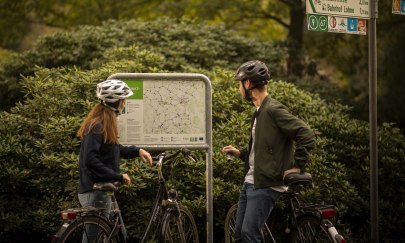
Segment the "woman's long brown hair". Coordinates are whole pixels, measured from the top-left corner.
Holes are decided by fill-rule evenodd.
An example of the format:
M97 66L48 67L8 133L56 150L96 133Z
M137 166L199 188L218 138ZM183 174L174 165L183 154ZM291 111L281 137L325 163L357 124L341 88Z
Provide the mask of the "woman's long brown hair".
M119 144L118 137L118 127L116 115L114 111L99 103L91 110L85 119L78 131L77 136L83 139L83 137L91 131L102 134L103 139L105 143L112 144ZM100 125L101 129L93 130L96 125Z

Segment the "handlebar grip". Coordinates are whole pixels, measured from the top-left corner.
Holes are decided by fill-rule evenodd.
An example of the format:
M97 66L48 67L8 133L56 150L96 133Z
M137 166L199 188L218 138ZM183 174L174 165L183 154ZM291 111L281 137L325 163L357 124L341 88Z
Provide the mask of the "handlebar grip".
M167 161L175 157L180 153L181 153L192 161L195 162L197 161L191 156L191 151L185 148L181 148L181 149L172 154L167 154L164 152L161 153L155 156L152 156L152 160L155 161L159 161L160 158L163 157L163 160L166 161Z

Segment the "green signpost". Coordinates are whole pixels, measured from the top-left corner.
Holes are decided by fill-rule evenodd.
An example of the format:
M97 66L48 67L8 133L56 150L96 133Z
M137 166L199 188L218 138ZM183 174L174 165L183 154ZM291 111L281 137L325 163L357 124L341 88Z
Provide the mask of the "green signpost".
M376 21L378 13L378 0L306 0L306 11L308 18L308 30L319 31L325 31L337 33L366 34L366 19L369 19L369 25L370 29L369 38L369 115L370 137L369 141L370 147L370 200L371 222L371 242L375 243L379 242L378 215L378 167L377 120L377 55L376 51L377 47L376 26ZM405 0L393 0L393 13L401 14L403 10L405 14Z
M312 14L308 14L308 28L309 30L327 32L328 30L328 20L327 16L321 15Z
M307 0L306 5L306 10L307 14L311 14L330 15L347 17L369 19L370 17L370 6L369 4L370 0Z

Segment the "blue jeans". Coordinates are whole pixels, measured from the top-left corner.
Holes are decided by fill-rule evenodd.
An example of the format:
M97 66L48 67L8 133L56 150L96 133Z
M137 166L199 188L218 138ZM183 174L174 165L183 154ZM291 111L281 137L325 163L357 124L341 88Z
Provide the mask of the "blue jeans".
M79 201L82 206L82 207L86 207L91 206L98 208L106 208L105 212L107 217L109 213L110 213L112 204L111 199L105 192L99 191L89 191L89 192L78 194Z
M79 201L82 206L82 207L91 206L98 208L105 208L105 215L108 219L109 212L110 214L112 202L110 197L105 193L101 191L89 191L91 192L81 193L83 194L78 194ZM85 238L83 236L82 243L92 242L96 237L97 239L97 227L91 226L87 227L86 229L87 233ZM124 225L122 225L121 229L123 234L125 238L127 237L127 233ZM122 218L121 213L119 214L121 221L122 222L123 222Z
M255 189L254 185L249 183L244 183L244 184L240 193L237 212L235 227L235 242L243 242L247 243L262 242L262 235L261 231L274 206L275 202L281 193L274 190L270 188Z

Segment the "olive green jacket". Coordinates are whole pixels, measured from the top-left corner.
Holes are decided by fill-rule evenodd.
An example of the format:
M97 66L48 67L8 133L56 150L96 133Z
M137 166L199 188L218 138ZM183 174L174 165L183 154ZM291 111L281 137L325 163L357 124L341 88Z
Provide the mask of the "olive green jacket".
M254 179L255 187L260 188L283 185L283 175L284 171L295 167L303 168L309 158L309 151L315 147L315 137L313 132L302 120L291 114L287 107L282 104L268 95L263 101L259 109L252 118L252 125L256 116L255 144L253 149L255 150ZM252 144L252 138L251 136L248 148L242 151L240 156L245 162L245 175L249 168L249 156Z

